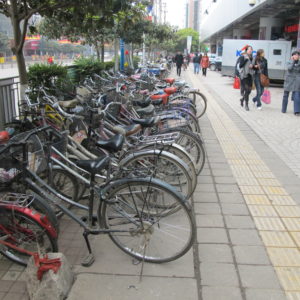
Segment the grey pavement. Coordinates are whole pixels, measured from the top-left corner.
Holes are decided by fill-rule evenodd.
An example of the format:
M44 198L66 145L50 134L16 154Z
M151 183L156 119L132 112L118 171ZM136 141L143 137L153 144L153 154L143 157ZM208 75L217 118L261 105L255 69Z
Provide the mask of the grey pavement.
M68 299L172 299L229 300L241 299L246 300L275 299L300 299L299 288L297 284L298 257L295 253L299 248L295 245L300 225L296 221L298 208L292 200L298 201L300 168L296 167L300 144L292 142L299 137L298 123L300 122L289 110L286 115L280 114L281 88L270 88L272 95L272 103L261 111L253 110L246 112L239 107L239 92L232 89L232 80L215 72L208 72L207 78L193 76L191 69L182 76L208 94L210 110L199 120L207 152L207 159L203 171L198 178L198 184L193 199L193 205L197 226L197 240L193 248L183 257L173 262L159 265L153 264L145 264L142 276L140 276L142 266L120 250L105 236L92 236L92 246L97 261L89 268L85 268L80 265L81 259L85 253L85 248L80 227L75 225L64 216L62 222L59 246L73 265L77 278ZM0 299L26 299L23 268L11 263L4 258L0 259ZM243 154L237 151L243 144L226 143L228 139L227 134L230 138L242 136L249 143ZM288 272L294 275L294 283L284 279ZM291 257L282 254L281 249L287 249ZM244 165L245 157L254 164ZM272 201L276 206L269 207ZM291 211L286 206L291 204ZM261 160L267 165L259 164ZM282 144L288 145L286 150ZM226 117L232 124L228 123Z

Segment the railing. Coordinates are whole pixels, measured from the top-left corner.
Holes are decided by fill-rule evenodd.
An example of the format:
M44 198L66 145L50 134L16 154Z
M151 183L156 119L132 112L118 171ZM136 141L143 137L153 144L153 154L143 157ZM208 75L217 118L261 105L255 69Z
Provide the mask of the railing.
M1 79L0 82L0 129L3 130L4 126L5 123L10 122L13 118L17 116L19 112L18 105L20 97L19 90L19 78L17 77L10 77L12 78Z

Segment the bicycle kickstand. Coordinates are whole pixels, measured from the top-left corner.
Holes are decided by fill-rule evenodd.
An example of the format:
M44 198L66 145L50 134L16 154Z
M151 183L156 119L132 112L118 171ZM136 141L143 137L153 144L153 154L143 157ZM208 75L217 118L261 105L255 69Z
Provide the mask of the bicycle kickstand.
M93 253L92 254L90 243L88 237L89 233L86 231L84 231L83 236L85 240L88 250L89 253L88 254L83 260L81 264L82 266L87 267L91 266L94 263L95 259Z

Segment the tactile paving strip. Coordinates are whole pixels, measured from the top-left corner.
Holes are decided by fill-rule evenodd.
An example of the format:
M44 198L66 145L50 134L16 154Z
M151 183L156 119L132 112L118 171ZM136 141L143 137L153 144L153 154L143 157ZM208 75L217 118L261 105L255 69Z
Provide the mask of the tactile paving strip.
M230 166L255 222L279 279L286 293L288 299L300 299L300 223L299 219L300 215L300 209L296 203L290 196L255 150L235 124L210 94L204 88L204 92L207 96L209 104L207 110L207 114L210 121Z

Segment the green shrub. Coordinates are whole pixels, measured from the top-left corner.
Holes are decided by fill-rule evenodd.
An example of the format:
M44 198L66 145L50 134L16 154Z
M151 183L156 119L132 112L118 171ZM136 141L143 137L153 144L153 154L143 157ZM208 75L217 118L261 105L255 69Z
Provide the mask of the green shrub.
M114 63L115 65L114 61L107 61L109 62L105 62L105 70L110 70L110 69L114 68Z
M105 70L105 63L101 62L98 60L92 57L86 57L88 58L82 57L80 57L74 61L74 66L76 67L78 75L79 75L79 80L83 80L87 77L92 75L96 73L96 74L100 74L102 70Z
M48 87L46 88L52 89L57 88L61 88L64 82L67 78L67 68L61 65L55 64L50 65L44 64L34 64L29 67L28 74L29 87L33 89L35 89L41 86Z
M133 65L134 69L137 69L138 67L138 65L140 61L140 57L136 56L133 56Z

